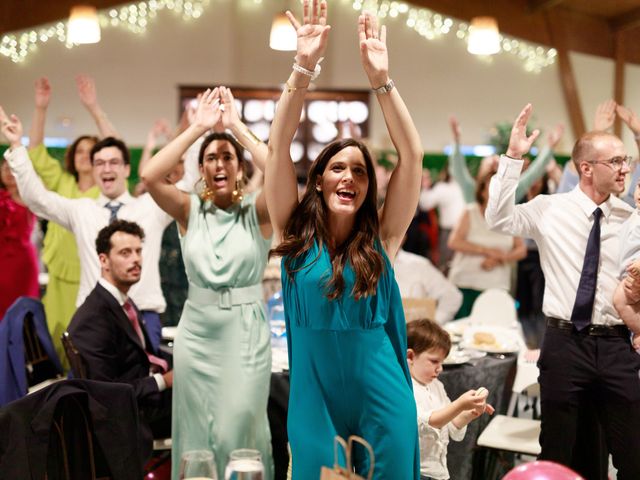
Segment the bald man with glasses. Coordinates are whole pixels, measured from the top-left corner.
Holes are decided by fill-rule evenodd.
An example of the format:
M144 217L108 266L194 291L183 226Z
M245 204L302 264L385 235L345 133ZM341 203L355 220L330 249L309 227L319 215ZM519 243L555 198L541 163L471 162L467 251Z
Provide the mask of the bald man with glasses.
M498 171L491 181L485 217L491 228L506 234L533 238L538 246L546 283L543 305L547 325L539 362L540 374L542 426L540 441L542 449L539 459L550 460L575 468L587 479L606 479L606 469L580 470L579 466L589 465L597 455L600 439L596 424L600 424L620 480L640 479L640 456L636 453L640 440L640 356L631 346L630 333L613 306L613 295L618 283L619 232L633 210L617 196L625 190L625 177L631 171L623 142L614 135L601 131L588 132L579 138L572 151L572 159L579 174L579 184L572 190L564 194L540 195L525 204L515 205L515 192L523 163L522 156L527 153L539 132L526 136L526 125L532 110L527 104L514 123L507 153L501 157ZM589 436L583 433L593 404L598 415Z

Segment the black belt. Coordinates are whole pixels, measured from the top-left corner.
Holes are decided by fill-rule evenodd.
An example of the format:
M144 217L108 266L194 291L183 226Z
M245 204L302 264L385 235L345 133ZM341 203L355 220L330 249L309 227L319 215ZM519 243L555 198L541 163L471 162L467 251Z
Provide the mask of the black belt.
M625 325L620 325L608 326L595 324L591 324L581 331L577 331L573 323L565 320L551 317L547 317L547 326L559 329L565 331L569 331L575 333L593 336L614 337L630 338L630 332Z

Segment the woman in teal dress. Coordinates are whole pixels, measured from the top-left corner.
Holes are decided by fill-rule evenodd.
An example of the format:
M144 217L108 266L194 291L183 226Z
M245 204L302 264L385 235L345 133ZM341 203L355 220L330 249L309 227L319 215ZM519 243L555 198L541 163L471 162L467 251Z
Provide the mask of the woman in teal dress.
M289 346L291 384L288 420L288 431L292 454L292 474L294 480L318 478L321 467L333 465L333 436L361 435L372 445L375 456L374 479L419 479L419 457L416 412L406 360L406 330L400 295L392 269L392 263L417 206L421 180L422 149L419 136L404 103L389 77L385 27L378 29L376 20L367 14L360 16L358 28L362 64L383 112L389 133L398 151L399 160L390 180L385 202L380 211L376 210L376 185L373 162L365 146L354 139L339 140L328 145L311 165L304 195L298 202L295 171L289 152L310 80L327 44L329 27L326 23L327 3L305 0L302 24L286 12L297 33L296 63L282 94L272 126L265 176L265 190L274 230L282 235L282 243L272 251L282 257L283 294ZM366 476L370 461L362 450L356 450L354 462L357 473Z
M224 468L232 449L251 448L260 450L265 466L265 479L272 479L272 464L270 435L267 413L271 365L270 330L263 303L261 280L265 269L272 231L263 193L243 194L244 166L242 141L251 153L256 166L263 168L267 147L255 137L239 119L231 92L223 86L202 94L194 123L159 152L143 169L141 176L154 200L177 221L189 287L188 297L183 310L174 344L174 368L172 416L172 478L177 479L181 455L188 450L206 449L214 452L219 479L224 478ZM183 193L164 179L192 143L217 124L221 124L234 134L214 133L205 137L199 154L202 188L201 195Z

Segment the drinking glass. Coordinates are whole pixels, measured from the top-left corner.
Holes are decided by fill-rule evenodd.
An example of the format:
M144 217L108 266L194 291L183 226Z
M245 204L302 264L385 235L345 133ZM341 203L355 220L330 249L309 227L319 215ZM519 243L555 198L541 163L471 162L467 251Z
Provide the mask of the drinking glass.
M263 480L264 476L264 467L262 463L260 452L252 449L238 449L230 452L229 461L225 470L225 480Z
M182 454L181 459L179 473L179 479L184 480L188 479L195 480L218 480L213 453L207 450L196 450L192 451L188 451Z

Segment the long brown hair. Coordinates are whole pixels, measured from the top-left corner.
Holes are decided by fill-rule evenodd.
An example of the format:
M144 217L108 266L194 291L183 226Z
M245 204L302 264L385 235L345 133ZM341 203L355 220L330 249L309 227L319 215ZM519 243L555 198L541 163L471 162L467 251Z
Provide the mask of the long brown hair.
M322 193L316 190L316 179L323 174L329 160L344 148L355 147L361 151L365 162L369 182L368 189L364 202L356 214L355 226L350 236L343 244L338 246L331 261L333 269L332 275L325 285L327 298L331 300L337 299L343 294L345 287L343 273L347 260L351 263L355 276L355 283L351 293L356 299L375 294L378 282L384 267L383 259L375 244L379 235L379 222L377 210L377 187L372 157L365 145L356 140L349 138L335 141L325 147L312 164L309 171L305 192L301 200L290 217L283 233L283 241L269 254L285 257L285 268L289 277L307 265L302 265L296 268L297 263L313 246L316 240L320 250L330 237L327 221L328 212ZM319 260L317 256L312 262Z
M77 149L81 141L86 140L92 141L94 145L99 141L98 137L89 135L82 135L74 140L70 147L66 151L64 157L64 163L66 171L72 174L77 182L79 179L79 175L75 165L75 157Z

